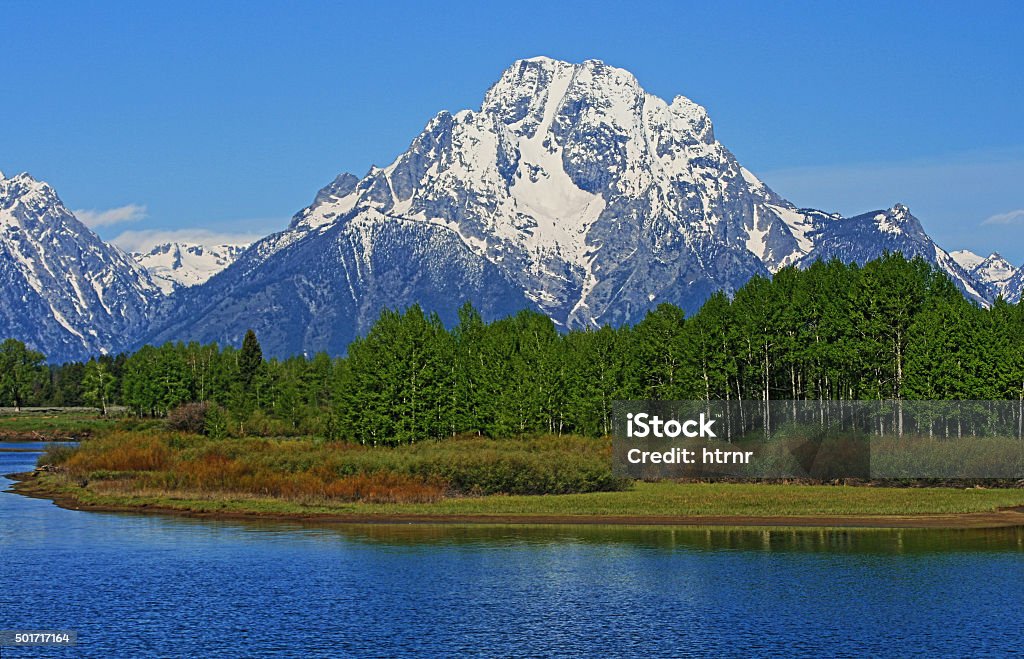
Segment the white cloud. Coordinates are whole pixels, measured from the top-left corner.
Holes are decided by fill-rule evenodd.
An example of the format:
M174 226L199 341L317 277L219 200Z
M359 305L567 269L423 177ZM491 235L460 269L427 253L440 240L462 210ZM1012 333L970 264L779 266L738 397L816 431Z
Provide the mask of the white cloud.
M147 215L147 209L145 205L129 204L124 206L103 210L88 210L84 209L74 210L73 214L85 225L93 228L143 220Z
M1024 223L1024 208L1003 213L992 215L982 222L982 225L1002 225Z
M127 252L147 252L155 246L172 242L208 245L247 245L262 237L262 235L247 232L233 233L211 231L206 229L187 228L172 230L131 230L123 232L109 241Z

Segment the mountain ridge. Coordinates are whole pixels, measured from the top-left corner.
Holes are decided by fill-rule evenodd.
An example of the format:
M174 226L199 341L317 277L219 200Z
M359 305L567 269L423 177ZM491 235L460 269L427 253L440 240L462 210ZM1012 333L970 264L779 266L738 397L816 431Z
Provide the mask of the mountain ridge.
M123 347L126 337L137 336L150 319L150 312L161 293L144 268L116 247L102 241L67 209L50 185L22 173L9 178L0 175L0 336L22 337L55 361L111 352Z
M592 59L577 65L541 57L514 62L485 94L479 110L437 113L404 151L385 167L374 167L361 179L344 173L317 193L312 203L297 213L286 230L255 243L245 262L228 268L214 296L262 295L251 288L265 262L274 271L293 251L337 267L321 270L322 285L348 290L354 307L406 306L423 299L393 286L385 293L381 281L402 281L406 266L427 258L378 241L379 233L440 236L461 248L458 264L496 270L534 307L565 328L636 322L654 305L669 301L692 313L714 291L732 292L754 275L766 276L788 265L805 266L818 257L862 261L895 249L923 257L947 272L971 300L986 303L985 295L961 266L927 236L917 219L903 205L853 218L799 207L782 198L747 169L715 138L713 125L704 108L680 95L669 103L644 91L632 74ZM216 327L237 318L206 313L173 313L174 327L154 336L166 340L190 325L201 337L217 336ZM358 312L333 344L346 342L368 327L375 313ZM280 310L279 325L309 309ZM457 281L460 266L452 263L445 278ZM487 301L462 289L478 307Z
M1011 302L1019 302L1024 284L1024 265L1018 267L1014 266L997 252L993 252L987 257L983 257L967 250L960 250L950 254L968 272L976 279L987 292L989 300L994 300L999 296Z
M716 137L707 110L682 95L668 102L646 92L632 74L594 59L576 64L541 57L516 61L485 93L479 109L437 113L401 154L385 167L373 167L361 178L344 172L320 190L283 230L258 240L192 286L158 281L170 295L152 295L147 302L147 322L131 329L121 348L176 339L238 343L247 328L255 328L268 355L283 356L327 350L337 354L375 321L381 310L418 303L452 324L463 301L472 301L488 320L529 307L547 314L563 329L634 323L658 303L671 302L692 313L715 291L732 293L753 276L768 276L787 266L805 267L819 258L863 262L892 251L921 257L947 273L968 299L987 305L998 294L1020 297L1021 271L995 284L995 262L983 269L964 253L948 253L932 240L916 217L903 204L851 217L795 206L746 169Z

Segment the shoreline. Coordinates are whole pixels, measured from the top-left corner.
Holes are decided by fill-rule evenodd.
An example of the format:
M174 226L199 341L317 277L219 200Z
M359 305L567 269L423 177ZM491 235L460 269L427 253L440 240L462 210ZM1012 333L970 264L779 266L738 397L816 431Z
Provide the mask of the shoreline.
M49 490L43 486L31 487L35 477L33 472L6 475L16 483L9 491L27 497L47 500L64 509L97 512L153 514L213 520L265 521L352 525L379 524L528 525L587 525L697 527L792 528L911 529L956 530L1024 527L1024 506L1000 508L993 511L958 513L924 513L900 515L660 515L489 513L414 513L383 511L378 513L325 512L293 513L230 509L205 510L187 506L190 500L182 499L183 507L145 504L109 504L85 502L69 493ZM244 503L243 498L231 503Z

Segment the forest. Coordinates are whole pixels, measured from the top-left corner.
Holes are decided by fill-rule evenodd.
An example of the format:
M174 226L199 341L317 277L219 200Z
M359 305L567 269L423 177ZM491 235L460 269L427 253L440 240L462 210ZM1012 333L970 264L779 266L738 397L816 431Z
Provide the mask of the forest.
M690 318L674 305L661 304L634 326L561 331L548 317L530 310L488 323L467 303L452 328L415 305L401 311L385 310L370 331L350 345L346 355L264 359L256 335L249 331L239 347L177 343L144 347L132 354L106 355L84 362L55 365L13 338L0 343L0 406L92 406L105 413L112 405L213 436L310 435L362 444L395 445L462 435L509 437L538 433L601 436L610 433L612 401L637 399L758 401L825 399L839 400L1022 399L1024 395L1024 308L1000 300L987 309L967 301L947 276L923 261L893 254L857 267L836 261L815 263L807 269L785 268L771 278L755 277L731 296L717 292Z

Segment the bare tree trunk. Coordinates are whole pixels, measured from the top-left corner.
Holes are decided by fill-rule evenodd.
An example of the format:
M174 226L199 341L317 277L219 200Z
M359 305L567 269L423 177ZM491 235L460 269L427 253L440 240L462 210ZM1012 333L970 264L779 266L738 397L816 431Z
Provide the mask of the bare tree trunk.
M765 352L764 365L763 391L764 409L764 430L766 439L770 436L771 420L770 403L769 380L769 366L768 345L766 340L764 347Z
M797 407L796 403L797 397L797 385L795 365L791 365L791 380L792 402L791 401L792 419L793 423L796 423L797 419Z
M898 437L902 438L904 431L904 421L902 391L903 375L901 341L901 334L897 332L896 355L897 360L896 365L897 369L896 378L897 417L897 433Z

